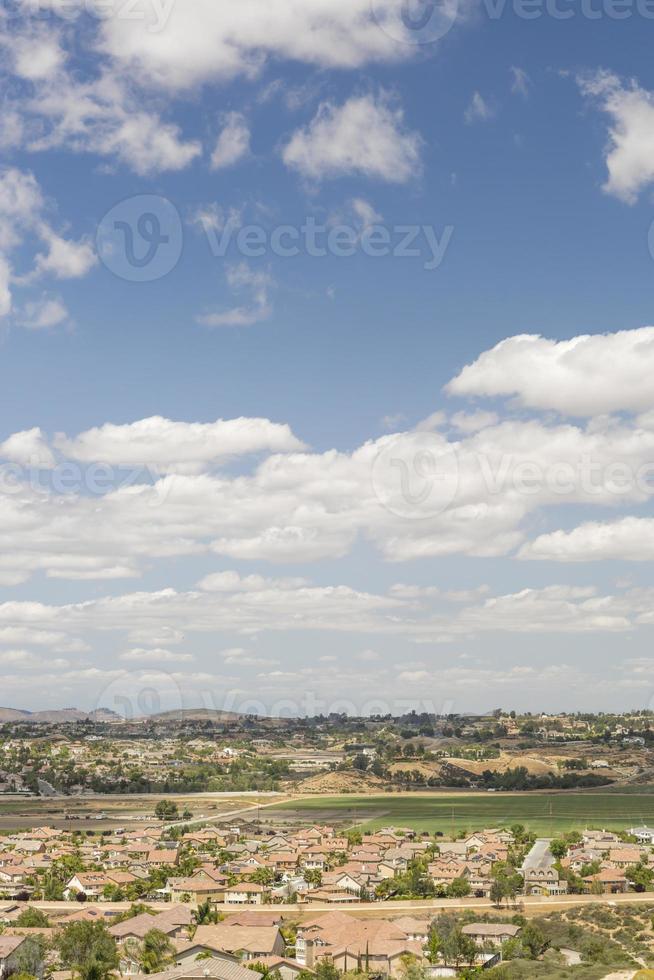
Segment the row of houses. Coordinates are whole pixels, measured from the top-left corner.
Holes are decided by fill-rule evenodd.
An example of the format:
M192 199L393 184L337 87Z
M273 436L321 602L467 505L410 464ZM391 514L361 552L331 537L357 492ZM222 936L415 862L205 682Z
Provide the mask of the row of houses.
M326 960L341 972L365 971L374 975L394 977L401 974L408 957L426 968L435 976L455 976L459 964L449 964L445 958L432 963L426 955L430 929L430 919L399 915L393 918L359 919L339 909L306 918L297 925L281 910L249 910L229 915L220 923L195 926L192 913L188 906L172 905L160 913L144 913L108 926L108 931L115 940L119 951L121 975L131 978L142 976L138 952L140 945L154 928L166 936L173 950L170 967L158 976L170 980L199 976L213 976L222 980L251 980L252 974L242 978L236 968L257 964L279 974L281 980L297 980L300 973L312 973ZM28 937L38 931L52 938L58 927L73 921L93 921L106 917L104 912L89 907L63 915L53 928L23 930L12 926L10 918L0 939L0 976L3 980L17 968L21 948ZM461 931L472 940L476 950L470 962L483 967L493 966L500 959L502 945L519 934L519 925L500 922L473 922L463 926Z
M43 827L25 833L0 837L0 896L33 895L43 875L65 858L74 858L81 867L66 880L63 898L93 900L134 894L155 899L194 903L209 902L240 906L286 901L346 905L365 899L374 900L381 886L407 871L416 858L425 862L434 885L446 887L457 878L466 879L474 895L489 895L494 862L506 860L512 841L512 834L494 829L472 834L461 841L435 843L430 837L417 837L414 832L388 828L357 840L344 836L331 827L321 826L274 832L244 827L218 828L209 826L186 832L177 840L162 826L149 824L127 831L81 837Z

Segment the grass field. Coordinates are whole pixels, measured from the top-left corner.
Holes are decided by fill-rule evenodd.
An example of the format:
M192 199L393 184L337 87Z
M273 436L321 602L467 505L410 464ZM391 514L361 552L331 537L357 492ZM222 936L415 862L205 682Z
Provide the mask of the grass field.
M593 793L531 793L467 793L423 795L413 794L378 796L351 796L306 798L269 807L265 812L265 819L336 823L340 826L358 826L365 831L392 825L423 831L449 833L453 831L522 823L539 835L552 836L565 831L587 827L619 830L643 823L654 825L654 796L650 793L637 794Z

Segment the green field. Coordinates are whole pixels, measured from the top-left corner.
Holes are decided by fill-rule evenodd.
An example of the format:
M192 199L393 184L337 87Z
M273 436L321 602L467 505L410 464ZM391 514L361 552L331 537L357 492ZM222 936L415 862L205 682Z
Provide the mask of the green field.
M261 814L266 819L333 823L343 827L356 825L365 830L375 830L385 826L407 827L418 831L441 832L445 833L522 823L539 835L552 836L565 831L587 827L619 830L644 823L654 826L654 795L647 793L576 792L572 793L462 793L423 795L417 794L366 796L315 797L279 804L268 808Z

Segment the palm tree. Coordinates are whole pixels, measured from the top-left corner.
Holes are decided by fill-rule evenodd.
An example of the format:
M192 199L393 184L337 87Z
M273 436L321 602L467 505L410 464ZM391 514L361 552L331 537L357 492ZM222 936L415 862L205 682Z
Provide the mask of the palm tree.
M192 915L193 921L196 925L215 924L220 921L220 915L213 907L209 899L204 900L206 901L200 903Z
M166 934L155 928L150 930L145 934L141 948L140 963L142 969L145 974L161 972L175 960L176 949Z

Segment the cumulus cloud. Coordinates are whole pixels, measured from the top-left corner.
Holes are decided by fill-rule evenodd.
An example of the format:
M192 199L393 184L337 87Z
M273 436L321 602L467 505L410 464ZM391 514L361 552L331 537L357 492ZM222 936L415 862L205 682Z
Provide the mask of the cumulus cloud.
M452 415L450 422L459 431L463 433L473 433L498 423L499 419L497 414L493 412L488 412L479 410L474 412L459 412Z
M16 585L38 571L55 578L90 579L132 577L165 560L200 555L247 561L305 562L344 557L360 542L374 547L384 559L397 562L451 555L536 557L554 546L546 540L526 543L533 522L569 507L595 509L640 506L651 500L651 487L637 474L648 471L654 456L654 412L645 410L635 417L613 418L607 412L650 406L652 327L637 331L558 342L536 337L511 338L469 365L450 385L454 393L515 395L527 406L596 416L584 424L474 412L457 413L446 428L442 418L413 430L381 436L349 451L308 452L288 426L265 419L218 420L210 423L187 423L156 417L119 425L109 423L72 436L58 435L50 445L38 428L10 436L3 445L5 459L52 466L55 457L80 462L80 486L65 493L18 478L10 493L0 496L0 583ZM302 589L302 580L217 571L203 577L196 593L217 595L229 606L235 595L270 596ZM106 463L119 469L98 488L86 482L87 464ZM154 631L154 640L130 639L134 645L168 648L170 640ZM391 598L421 603L427 596L396 593ZM217 468L233 459L240 461L236 472ZM151 622L133 628L153 630ZM465 594L451 601L466 602Z
M654 181L654 94L638 85L635 81L623 82L613 73L603 70L594 73L578 76L578 83L582 92L609 117L608 142L605 152L605 161L608 172L608 178L602 187L605 191L631 204L636 201L641 191Z
M6 459L21 465L42 468L49 468L55 465L55 458L40 427L34 428L15 433L0 444L0 455Z
M569 340L557 341L534 335L518 335L502 341L465 367L446 387L448 394L462 396L516 396L521 404L529 408L554 410L570 416L592 416L621 411L643 411L654 406L654 390L650 384L654 365L654 326L614 333L578 336Z
M325 101L307 127L296 131L283 149L282 156L287 166L298 171L305 178L316 180L352 175L358 175L395 183L404 183L421 172L421 140L419 134L406 128L402 109L383 92L379 96L369 95L354 96L341 105Z
M165 4L160 19L164 29L158 28L153 7L143 19L120 17L118 13L102 18L100 43L102 48L119 65L146 84L181 89L214 80L223 81L242 75L251 77L259 73L271 58L281 58L326 68L355 69L369 63L407 59L416 55L412 47L397 42L397 25L402 26L399 0L377 0L374 14L368 0L308 0L299 4L291 0L242 0L236 5L225 5L209 0L196 0L192 6L181 3Z
M629 516L614 521L606 522L589 521L569 531L559 530L538 536L535 540L524 545L518 557L533 560L552 560L562 562L575 562L607 560L651 561L654 557L654 519L641 517Z
M55 233L47 226L43 226L41 236L47 246L47 252L36 257L36 274L50 274L59 279L80 278L87 274L98 261L93 247L89 241L83 241L77 242L64 239Z
M382 436L349 452L303 453L289 427L264 420L236 420L214 423L177 423L157 418L121 426L109 424L71 438L57 437L54 444L63 457L130 468L123 484L119 474L89 494L44 492L19 480L13 493L0 497L0 581L18 583L40 568L55 577L116 577L137 574L146 564L166 558L212 553L236 559L282 562L312 561L345 556L360 538L371 542L385 558L395 561L458 554L485 556L507 555L524 544L529 517L549 508L577 505L589 507L643 504L652 493L635 475L654 458L654 427L599 418L586 427L514 419L498 422L450 441L441 432L408 432ZM253 452L273 453L237 474L211 472L218 463ZM234 585L234 579L220 572L203 580L204 590L225 591ZM253 584L260 592L269 585L255 578ZM583 460L592 461L592 473L584 470Z
M203 423L174 422L158 415L132 423L119 425L109 423L86 431L71 439L60 435L56 440L57 447L70 458L86 462L103 462L116 465L148 467L160 472L196 473L211 465L240 455L263 452L284 452L300 449L304 445L293 434L288 425L271 422L267 419L243 418Z
M595 587L558 585L503 594L478 596L452 609L441 609L438 600L428 601L419 614L412 600L359 591L344 585L321 586L312 584L294 588L269 588L237 592L231 602L221 595L165 589L158 592L135 592L60 606L21 602L0 603L0 628L58 628L64 631L92 630L101 633L141 629L144 621L164 625L190 634L239 633L316 631L331 633L383 635L431 641L436 634L460 637L494 632L555 633L631 632L651 612L653 589L632 589L620 595L601 594ZM241 663L254 654L244 646L224 648L221 658ZM358 662L373 662L372 654L365 652ZM402 669L421 669L425 665L406 663Z

